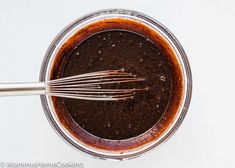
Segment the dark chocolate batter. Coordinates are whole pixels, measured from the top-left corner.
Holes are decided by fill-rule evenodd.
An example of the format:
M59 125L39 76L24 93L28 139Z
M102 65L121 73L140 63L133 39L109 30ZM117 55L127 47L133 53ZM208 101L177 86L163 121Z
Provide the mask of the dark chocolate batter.
M62 51L52 74L52 78L56 78L97 71L106 70L111 70L124 68L126 72L130 72L146 79L144 82L131 83L124 86L130 88L142 88L149 87L149 91L140 92L136 93L134 99L129 99L125 101L95 101L79 100L64 98L58 98L59 101L53 100L55 105L64 107L56 110L62 121L68 122L72 121L76 123L76 127L84 129L88 133L100 138L116 140L126 139L135 137L145 132L158 123L158 122L167 110L172 100L172 94L177 92L175 92L177 80L181 78L175 76L177 73L174 63L170 58L169 53L165 47L160 43L154 42L147 36L130 30L120 29L114 28L109 28L92 33L87 37L77 43L71 44ZM71 121L62 118L62 109L73 119ZM75 129L68 124L64 124L71 129Z
M100 32L90 37L77 46L70 55L62 74L62 77L103 70L116 69L124 68L126 72L130 72L146 79L143 83L131 83L129 88L140 88L149 87L150 90L136 94L133 100L119 101L118 102L110 101L105 102L101 101L92 101L69 99L64 99L65 106L72 117L81 127L90 133L99 137L110 139L125 139L137 136L151 128L159 119L164 112L170 100L171 90L171 74L166 55L159 47L144 37L132 32L120 30L112 30L110 31Z

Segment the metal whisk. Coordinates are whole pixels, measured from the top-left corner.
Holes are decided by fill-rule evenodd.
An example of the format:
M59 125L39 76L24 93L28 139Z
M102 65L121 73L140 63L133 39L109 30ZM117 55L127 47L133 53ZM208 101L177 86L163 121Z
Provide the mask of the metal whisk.
M0 84L0 96L19 95L45 95L61 97L77 99L89 100L93 100L102 101L100 100L108 101L125 100L134 97L135 92L147 90L149 88L139 88L117 89L113 89L109 87L107 89L107 85L116 85L120 86L121 83L136 82L146 80L143 78L138 78L134 75L130 73L124 72L124 68L120 70L111 70L101 71L83 74L68 77L52 80L46 82L28 83L12 83Z

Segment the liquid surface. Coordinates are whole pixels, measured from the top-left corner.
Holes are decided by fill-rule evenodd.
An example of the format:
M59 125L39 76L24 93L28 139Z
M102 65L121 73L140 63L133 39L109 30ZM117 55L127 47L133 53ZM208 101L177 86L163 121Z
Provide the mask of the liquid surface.
M69 99L63 99L64 105L67 111L72 118L78 125L80 127L92 135L102 138L116 140L132 138L141 134L147 131L157 123L168 107L170 100L171 102L172 74L172 68L167 55L166 50L162 49L162 46L152 42L147 38L134 32L122 30L109 30L96 33L75 46L70 52L63 69L60 77L64 77L79 74L104 70L120 69L124 68L126 72L130 72L139 76L147 79L143 82L125 85L125 87L134 88L140 88L149 87L148 91L137 93L134 99L130 99L125 101L92 101Z

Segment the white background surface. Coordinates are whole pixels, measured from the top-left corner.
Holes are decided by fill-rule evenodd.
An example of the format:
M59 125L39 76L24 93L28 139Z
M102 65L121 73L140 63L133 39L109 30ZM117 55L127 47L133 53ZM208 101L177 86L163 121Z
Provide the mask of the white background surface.
M63 142L55 133L44 116L39 97L35 96L29 97L8 97L0 98L0 161L31 162L39 161L43 162L72 161L83 163L86 168L123 167L162 167L167 168L182 167L235 167L234 155L235 147L235 74L235 0L184 0L179 1L159 0L128 0L72 1L48 1L12 0L6 1L0 0L0 82L29 81L38 81L41 62L49 44L60 30L73 20L95 10L107 8L126 8L143 12L157 19L170 29L176 36L184 47L190 61L193 75L193 95L190 108L186 117L180 128L170 140L159 148L134 160L119 162L97 160L76 151Z

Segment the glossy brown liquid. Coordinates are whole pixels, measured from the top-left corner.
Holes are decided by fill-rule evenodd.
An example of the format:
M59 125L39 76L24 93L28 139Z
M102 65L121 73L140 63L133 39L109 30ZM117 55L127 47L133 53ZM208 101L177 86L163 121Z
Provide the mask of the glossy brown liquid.
M160 39L156 40L148 29L142 30L135 27L137 23L125 20L116 22L102 22L100 29L81 30L82 33L75 35L72 40L62 47L53 70L51 78L55 78L64 77L96 71L118 69L124 68L126 72L130 72L146 79L144 82L140 82L123 85L123 87L134 88L140 88L149 87L148 91L137 93L134 99L129 99L125 101L95 101L79 100L64 98L52 98L58 115L64 124L73 134L86 143L95 145L99 141L102 148L110 146L109 140L122 140L136 137L146 132L161 122L160 120L164 119L166 124L173 117L179 103L175 102L176 98L181 96L181 87L182 83L178 65L173 58L174 56ZM150 135L153 139L157 135ZM169 109L174 110L169 113ZM100 138L104 139L102 143Z

